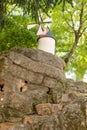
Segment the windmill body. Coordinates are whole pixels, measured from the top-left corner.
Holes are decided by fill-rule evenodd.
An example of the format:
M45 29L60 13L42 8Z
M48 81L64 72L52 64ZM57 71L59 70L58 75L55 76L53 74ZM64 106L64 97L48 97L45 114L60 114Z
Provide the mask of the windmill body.
M47 27L48 28L43 28L42 25L41 21L39 24L38 32L37 30L38 40L38 49L45 51L49 53L55 54L55 39L52 33L51 33L49 28ZM49 20L45 21L47 20L43 21L43 23L50 23L53 21ZM33 27L37 24L30 25L32 24L28 25L28 29Z
M55 39L51 32L50 32L49 28L44 28L44 29L40 27L39 28L37 34L39 36L38 41L38 49L48 52L54 54L55 52Z

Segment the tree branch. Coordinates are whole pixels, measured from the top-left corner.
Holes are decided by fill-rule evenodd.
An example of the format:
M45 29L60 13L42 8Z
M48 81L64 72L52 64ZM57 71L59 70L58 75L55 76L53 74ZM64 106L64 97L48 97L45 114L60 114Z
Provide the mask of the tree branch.
M74 26L71 26L74 24L70 25L67 19L64 14L63 12L63 16L66 23L74 32Z
M87 28L86 26L82 31L81 33L80 31L79 37L81 37L84 32Z
M75 40L71 49L68 55L65 60L66 65L70 60L74 53L76 49L79 39L78 35L75 33Z
M74 27L75 27L73 19L73 15L75 11L74 10L73 14L69 11L68 11L70 15L72 24L73 30L75 30Z
M83 22L82 19L83 15L83 11L84 5L82 2L81 6L82 4L80 15L79 14L80 19L80 21L79 19L80 24L79 28L77 32L79 34L81 30Z
M75 38L73 45L67 57L66 57L65 62L66 62L66 65L70 60L73 55L76 49L79 40L86 28L86 27L81 31L82 28L82 25L83 25L82 17L83 18L83 9L84 9L84 4L82 3L81 5L83 6L81 6L80 14L79 14L79 23L80 23L78 30L76 31L76 30L74 30ZM70 20L72 21L73 24L73 19ZM73 30L74 28L72 28ZM72 15L71 15L72 16ZM72 17L71 17L72 18Z

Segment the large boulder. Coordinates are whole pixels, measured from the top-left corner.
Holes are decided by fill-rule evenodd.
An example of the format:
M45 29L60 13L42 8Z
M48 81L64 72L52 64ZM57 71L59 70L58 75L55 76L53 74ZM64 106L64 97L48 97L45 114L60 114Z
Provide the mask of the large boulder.
M7 52L2 53L0 56L0 130L78 130L87 130L87 84L82 82L74 82L73 80L67 79L66 80L64 69L65 69L65 65L64 61L60 58L49 53L36 49L30 49L17 47L12 49Z

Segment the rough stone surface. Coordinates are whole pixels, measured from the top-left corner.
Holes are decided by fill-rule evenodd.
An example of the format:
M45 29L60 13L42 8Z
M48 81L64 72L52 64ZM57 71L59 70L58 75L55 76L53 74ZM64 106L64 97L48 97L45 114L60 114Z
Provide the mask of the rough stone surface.
M36 105L36 110L38 115L51 115L52 113L51 104L49 103L45 103L47 104L40 104Z
M0 55L0 130L87 130L87 84L81 81L77 82L76 82L71 79L66 79L64 70L65 66L65 65L64 61L60 58L49 53L40 50L34 49L30 49L17 47L12 49L11 50Z

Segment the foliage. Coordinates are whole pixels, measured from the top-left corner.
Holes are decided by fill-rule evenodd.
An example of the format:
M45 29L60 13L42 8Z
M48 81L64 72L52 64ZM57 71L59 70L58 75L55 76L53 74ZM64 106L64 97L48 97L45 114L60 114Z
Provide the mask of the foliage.
M29 19L25 17L24 19L22 16L11 16L7 18L6 19L6 24L5 26L0 33L0 51L2 51L10 49L11 47L18 46L26 47L30 48L34 48L38 45L36 44L37 42L36 40L37 38L34 32L35 32L35 29L34 29L30 31L27 29L28 20Z
M87 8L87 2L85 3L84 4L85 0L81 0L80 2L78 1L74 3L74 7L72 8L68 3L65 7L65 10L62 14L61 9L61 7L60 6L56 6L56 8L54 9L52 17L53 17L53 22L52 29L54 34L56 38L56 54L60 56L65 60L67 58L68 58L71 53L72 48L74 51L71 56L73 58L70 58L66 68L66 71L73 73L73 71L76 75L76 79L82 79L87 70L87 14L86 16ZM73 49L73 47L75 44L75 49Z
M67 2L71 4L72 4L72 0L68 1L70 0L0 0L0 15L1 13L0 18L0 23L1 27L3 22L4 25L3 19L5 14L8 14L8 11L9 11L9 15L16 7L20 7L22 9L23 13L23 15L27 14L37 21L38 21L38 14L42 12L43 12L48 15L48 13L49 9L53 8L57 5L55 4L60 4L61 2L63 6L62 6L64 10L65 3ZM8 10L8 8L10 4L12 7L10 11Z

